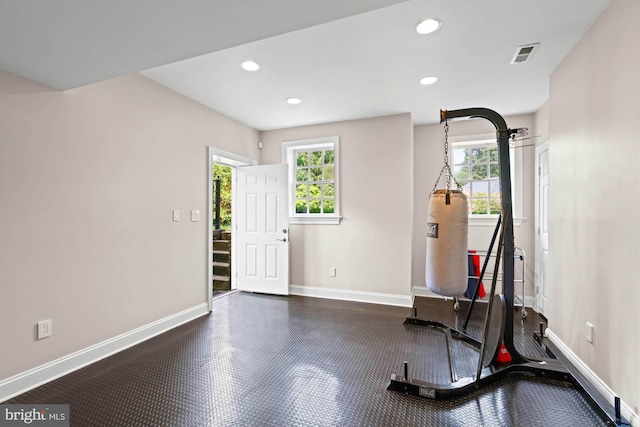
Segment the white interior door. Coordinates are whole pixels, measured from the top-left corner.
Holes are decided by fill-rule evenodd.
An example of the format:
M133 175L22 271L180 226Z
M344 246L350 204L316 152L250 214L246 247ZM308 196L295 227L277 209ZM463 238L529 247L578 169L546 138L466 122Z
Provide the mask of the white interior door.
M548 300L549 284L547 280L548 274L549 245L548 214L549 182L549 142L545 143L536 148L537 177L536 182L536 200L537 210L536 214L537 224L536 286L536 305L539 313L544 314L546 305Z
M286 164L251 166L237 168L236 194L237 198L236 233L236 251L237 273L236 284L238 290L284 295L288 295L289 283L288 186Z

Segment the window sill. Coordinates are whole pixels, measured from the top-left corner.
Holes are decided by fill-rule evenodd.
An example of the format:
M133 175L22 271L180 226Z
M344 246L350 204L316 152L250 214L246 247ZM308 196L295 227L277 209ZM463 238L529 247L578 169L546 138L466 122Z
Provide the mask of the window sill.
M497 215L488 215L484 216L469 216L469 226L491 226L495 227L499 216ZM513 219L514 227L520 227L525 220L526 222L526 218L521 218L517 217Z
M310 216L306 217L289 217L289 224L305 224L328 225L338 225L343 217L340 216Z

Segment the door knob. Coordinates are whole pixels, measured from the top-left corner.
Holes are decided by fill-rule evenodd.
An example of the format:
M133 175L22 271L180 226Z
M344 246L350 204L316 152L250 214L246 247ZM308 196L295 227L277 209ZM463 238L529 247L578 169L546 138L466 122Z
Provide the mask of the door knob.
M277 239L275 240L285 242L288 240L285 238L281 238L283 239Z

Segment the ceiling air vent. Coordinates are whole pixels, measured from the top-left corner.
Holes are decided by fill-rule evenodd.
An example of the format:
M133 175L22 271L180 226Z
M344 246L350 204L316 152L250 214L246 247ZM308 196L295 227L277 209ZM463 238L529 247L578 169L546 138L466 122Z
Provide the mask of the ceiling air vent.
M532 44L524 45L517 48L515 53L511 61L511 64L518 64L528 62L533 54L537 49L540 43L534 43Z

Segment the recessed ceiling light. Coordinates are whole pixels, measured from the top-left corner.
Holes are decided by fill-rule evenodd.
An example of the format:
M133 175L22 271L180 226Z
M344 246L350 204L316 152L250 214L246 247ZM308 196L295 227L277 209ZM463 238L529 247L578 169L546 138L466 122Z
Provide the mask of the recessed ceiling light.
M301 99L293 97L291 97L286 99L286 102L292 105L296 105L301 103Z
M241 65L244 70L251 71L256 71L260 68L259 64L253 61L249 60L242 62L242 64Z
M416 28L416 31L421 34L427 34L432 33L439 29L441 25L440 21L436 19L431 18L423 21L418 24Z
M435 83L438 79L438 77L432 76L428 77L425 77L420 80L420 84L425 85L430 85Z

